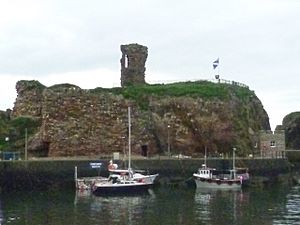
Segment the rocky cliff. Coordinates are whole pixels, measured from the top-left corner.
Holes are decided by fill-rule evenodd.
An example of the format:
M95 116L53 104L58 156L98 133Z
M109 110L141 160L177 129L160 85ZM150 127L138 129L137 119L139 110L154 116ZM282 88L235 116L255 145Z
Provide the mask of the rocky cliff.
M282 129L286 130L285 131L286 139L286 144L288 149L292 149L296 150L297 148L299 151L300 147L300 112L292 112L284 117L282 124Z
M268 116L256 94L246 87L242 87L233 82L229 84L207 82L206 81L179 83L164 85L140 85L108 89L98 88L91 90L85 90L70 84L64 84L46 87L37 81L19 81L16 86L18 94L11 116L13 120L19 117L33 118L33 121L40 121L35 131L29 137L28 151L31 156L69 156L110 154L114 152L123 152L127 147L127 130L128 125L127 108L131 106L132 130L132 151L139 154L142 148L147 149L149 155L167 153L168 147L173 154L181 153L186 155L203 154L205 146L211 154L215 154L231 152L233 146L237 147L239 155L244 155L252 152L257 132L262 129L269 130L270 128Z

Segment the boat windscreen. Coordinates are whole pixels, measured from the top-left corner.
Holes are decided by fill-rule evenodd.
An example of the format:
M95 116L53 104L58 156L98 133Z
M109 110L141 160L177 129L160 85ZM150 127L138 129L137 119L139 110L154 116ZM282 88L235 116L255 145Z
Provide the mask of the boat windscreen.
M226 174L230 174L230 171L226 170L216 170L212 171L212 174L215 175Z

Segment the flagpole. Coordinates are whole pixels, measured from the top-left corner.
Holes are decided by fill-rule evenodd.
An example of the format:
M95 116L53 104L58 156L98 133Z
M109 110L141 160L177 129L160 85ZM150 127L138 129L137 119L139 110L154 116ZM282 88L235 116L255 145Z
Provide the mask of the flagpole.
M218 83L220 83L220 79L219 66L218 67Z
M218 73L219 79L218 79L220 83L220 75L219 68L220 68L218 64Z
M220 80L219 67L219 58L216 58L218 59L214 61L213 64L213 69L215 70L217 67L218 71L217 69L217 74L215 74L215 79L217 79L220 84Z

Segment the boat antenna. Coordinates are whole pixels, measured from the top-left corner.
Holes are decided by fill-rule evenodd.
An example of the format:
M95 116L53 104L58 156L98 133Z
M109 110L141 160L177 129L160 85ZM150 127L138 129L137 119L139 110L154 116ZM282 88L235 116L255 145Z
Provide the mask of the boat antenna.
M204 160L204 164L206 170L207 167L207 146L205 146L205 151Z
M128 164L128 169L131 169L131 109L132 108L128 107L128 159L129 157Z

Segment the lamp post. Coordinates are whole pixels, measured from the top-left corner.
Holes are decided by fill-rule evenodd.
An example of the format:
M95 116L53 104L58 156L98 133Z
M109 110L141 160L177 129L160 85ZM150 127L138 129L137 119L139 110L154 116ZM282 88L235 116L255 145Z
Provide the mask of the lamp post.
M235 166L235 153L236 149L234 146L233 151L233 169L234 179L236 178L235 175L236 177Z
M6 147L6 151L10 151L10 142L9 144L10 138L9 137L5 137Z
M27 128L25 128L25 151L24 158L27 162L28 158L28 135Z
M7 143L6 146L6 151L7 151L11 150L9 148L9 139L10 141L9 137L5 137L5 142ZM5 151L3 154L3 159L6 159L6 156L4 156L8 153L5 154Z
M168 135L167 140L168 144L167 142L168 146L167 148L169 149L167 149L168 151L168 155L170 158L170 130L169 132L170 128L170 125L167 126L167 131Z

